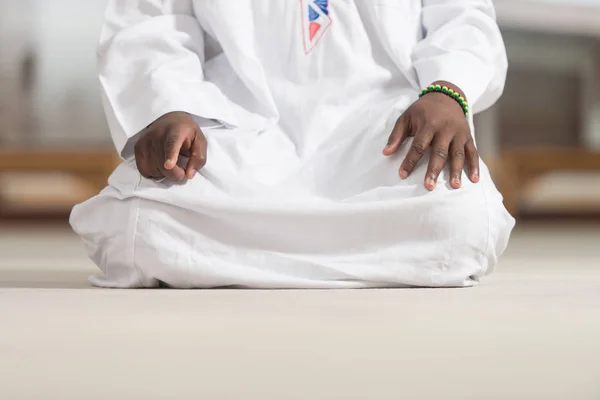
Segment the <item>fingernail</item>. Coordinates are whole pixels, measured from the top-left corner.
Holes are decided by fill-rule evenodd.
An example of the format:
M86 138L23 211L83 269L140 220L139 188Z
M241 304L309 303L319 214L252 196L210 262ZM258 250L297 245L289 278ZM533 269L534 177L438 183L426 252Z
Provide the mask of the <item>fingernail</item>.
M196 176L197 172L198 171L194 169L191 171L190 178L191 179L192 179Z
M461 187L461 181L459 177L455 177L452 182L453 184L453 186L457 187Z
M435 182L433 178L429 177L425 181L427 188L431 190L435 188Z
M173 163L173 162L174 161L169 159L165 161L164 166L165 168L170 169Z
M473 180L475 181L479 181L479 170L475 170L473 174Z
M400 170L400 176L402 179L406 179L408 176L408 172L404 170Z

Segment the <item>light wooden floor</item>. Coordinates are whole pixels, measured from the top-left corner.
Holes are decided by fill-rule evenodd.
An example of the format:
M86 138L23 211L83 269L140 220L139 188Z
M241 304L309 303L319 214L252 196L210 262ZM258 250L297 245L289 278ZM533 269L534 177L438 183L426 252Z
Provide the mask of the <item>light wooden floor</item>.
M0 365L0 399L8 399L386 399L600 399L600 226L579 226L534 225L519 227L500 269L475 289L431 290L301 291L184 291L159 290L115 291L88 288L85 278L95 270L70 232L51 229L0 229Z

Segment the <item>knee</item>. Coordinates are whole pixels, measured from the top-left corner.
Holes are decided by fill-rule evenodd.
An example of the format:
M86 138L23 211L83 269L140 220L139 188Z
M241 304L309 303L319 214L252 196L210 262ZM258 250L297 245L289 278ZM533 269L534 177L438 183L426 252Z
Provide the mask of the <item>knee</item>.
M134 229L132 225L134 215L129 212L131 208L130 200L122 200L104 195L100 195L74 207L70 217L70 223L75 233L79 235L91 260L96 264L103 273L103 277L90 277L90 282L97 286L107 287L130 288L145 286L143 280L135 266L133 242L134 244Z
M447 205L436 212L438 223L435 228L442 232L449 239L448 256L448 263L451 267L462 270L471 278L476 279L492 272L502 254L506 248L510 234L514 226L514 219L508 214L501 201L492 193L486 192L485 183L475 185L474 190L468 190L463 194L450 198Z

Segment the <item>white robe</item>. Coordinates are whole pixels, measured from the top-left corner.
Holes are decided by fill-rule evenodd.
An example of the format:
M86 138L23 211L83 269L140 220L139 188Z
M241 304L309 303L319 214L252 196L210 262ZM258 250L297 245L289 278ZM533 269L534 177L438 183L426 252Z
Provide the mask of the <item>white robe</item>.
M99 50L103 99L114 142L125 160L109 179L109 186L97 196L73 208L71 223L104 275L90 278L94 285L110 287L155 287L161 283L180 288L240 287L275 288L469 287L492 270L507 244L514 223L483 164L480 183L472 184L464 174L462 189L455 190L449 187L447 170L441 174L437 188L429 193L423 185L429 154L420 163L409 179L401 180L397 171L410 143L405 144L395 157L386 158L381 153L394 122L417 97L419 89L437 80L448 80L463 89L475 112L491 106L502 92L507 65L504 47L490 0L111 0ZM186 111L196 117L209 142L206 167L192 180L181 183L159 182L140 177L131 154L137 133L154 120L169 111Z

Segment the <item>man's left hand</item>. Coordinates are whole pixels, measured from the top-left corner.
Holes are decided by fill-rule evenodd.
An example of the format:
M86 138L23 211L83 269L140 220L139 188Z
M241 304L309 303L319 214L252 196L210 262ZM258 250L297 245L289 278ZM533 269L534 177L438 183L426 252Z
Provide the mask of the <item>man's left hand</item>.
M414 136L410 150L401 165L399 173L401 178L406 179L412 172L427 150L431 147L431 156L425 178L425 186L429 191L435 188L439 175L448 161L450 165L450 183L453 188L457 189L461 187L461 177L466 161L470 180L475 183L479 181L479 156L472 137L467 119L462 108L456 101L446 94L434 92L426 94L408 108L397 121L383 152L385 156L390 156L397 152L404 141L410 136ZM463 95L459 88L447 82L435 82L434 85L446 86Z

